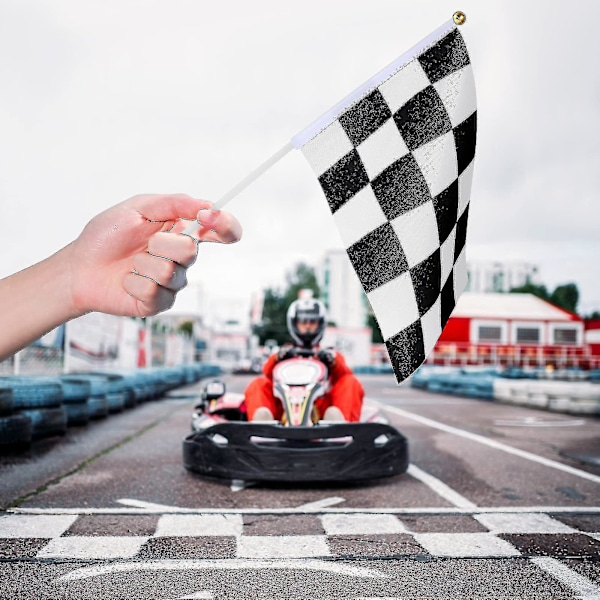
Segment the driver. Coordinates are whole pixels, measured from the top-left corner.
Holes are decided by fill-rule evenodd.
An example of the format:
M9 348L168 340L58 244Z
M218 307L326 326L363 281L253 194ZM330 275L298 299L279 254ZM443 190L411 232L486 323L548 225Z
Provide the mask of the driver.
M256 421L280 420L283 414L283 408L280 401L274 397L272 375L276 362L296 356L299 348L314 350L317 358L328 367L331 388L326 394L315 401L315 406L319 419L334 421L359 421L364 394L362 385L349 368L342 354L332 349L318 350L318 344L324 334L326 322L326 312L324 304L320 301L311 298L296 300L290 306L287 313L287 328L296 345L287 344L281 347L279 351L268 358L263 367L264 376L260 376L251 381L245 391L245 397L248 419Z

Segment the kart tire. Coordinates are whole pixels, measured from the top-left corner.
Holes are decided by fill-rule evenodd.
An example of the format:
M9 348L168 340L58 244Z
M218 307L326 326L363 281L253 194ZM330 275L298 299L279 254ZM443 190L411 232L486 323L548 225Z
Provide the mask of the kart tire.
M33 426L32 435L33 439L57 435L64 435L67 430L68 421L67 410L62 406L55 408L23 409L20 412L30 418Z
M110 393L106 394L106 398L108 405L108 412L112 414L113 413L122 412L125 407L125 397L123 393L120 392L116 393Z
M89 411L90 419L97 419L106 418L109 413L109 409L108 402L105 396L91 396L87 401Z
M117 394L123 396L123 408L132 408L137 404L137 400L133 390L132 384L128 381L124 375L113 373L108 373L107 376L109 380L109 390L108 394ZM114 399L112 403L120 404L119 400Z
M32 420L26 415L18 413L0 418L0 449L27 445L31 442L33 429Z
M90 411L87 400L80 402L68 402L63 405L67 413L67 422L68 426L77 425L85 425L89 423L90 417Z
M80 381L84 381L88 383L90 387L90 396L102 396L109 392L109 385L107 377L102 374L93 374L78 374L70 375L69 378Z
M14 405L14 397L12 389L9 387L0 387L0 416L9 415L12 413Z
M14 408L18 409L52 408L61 406L63 398L63 388L58 377L31 376L27 377L12 376L0 380L1 387L9 387L13 390Z
M87 401L87 399L91 394L91 385L89 381L81 378L77 378L69 376L62 376L60 377L63 388L63 402L66 403L72 402L79 403Z
M101 375L106 377L108 382L108 389L107 394L114 393L120 393L124 394L124 404L125 408L131 408L137 405L138 400L134 390L134 387L131 376L124 374L113 372L99 372L97 373L90 373L90 375Z
M126 387L123 392L125 396L124 403L126 409L133 408L137 405L138 401L133 388L131 387Z

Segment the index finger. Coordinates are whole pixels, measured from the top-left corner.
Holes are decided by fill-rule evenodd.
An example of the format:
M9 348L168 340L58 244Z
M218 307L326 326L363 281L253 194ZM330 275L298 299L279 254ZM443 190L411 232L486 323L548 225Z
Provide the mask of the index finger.
M210 210L200 210L197 217L202 227L198 235L200 241L215 241L223 243L233 243L240 240L242 232L242 227L238 220L231 214L227 212Z
M197 219L190 223L188 223L182 231L178 231L177 224L174 230L189 236L194 236L200 241L227 243L233 243L240 240L242 232L242 227L238 220L228 212L209 210L198 211Z
M212 202L205 200L197 199L185 194L150 194L137 196L127 201L131 208L135 210L148 220L153 221L175 221L180 218L191 219L195 219L199 211L212 207Z

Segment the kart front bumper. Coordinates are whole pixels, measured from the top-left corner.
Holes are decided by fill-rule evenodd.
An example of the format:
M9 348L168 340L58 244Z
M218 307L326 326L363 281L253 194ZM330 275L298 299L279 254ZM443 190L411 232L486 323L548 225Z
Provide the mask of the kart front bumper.
M405 472L408 466L408 444L406 438L393 427L378 423L351 423L321 424L311 427L287 427L276 424L230 422L215 425L203 430L189 434L183 441L183 463L188 470L215 477L261 481L355 481L386 477Z

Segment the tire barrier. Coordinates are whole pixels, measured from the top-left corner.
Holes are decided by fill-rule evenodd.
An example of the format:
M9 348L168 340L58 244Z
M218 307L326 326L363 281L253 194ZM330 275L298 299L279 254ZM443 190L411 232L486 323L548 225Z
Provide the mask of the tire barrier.
M109 414L109 408L108 401L106 396L90 396L87 401L90 419L95 420L106 418Z
M503 380L499 377L495 382L495 393L497 399L507 403L523 405L558 412L574 414L600 414L600 386L588 381L573 382L565 381L517 380Z
M125 395L121 392L111 392L106 394L106 398L108 406L108 411L112 414L123 411L125 407Z
M27 416L31 420L32 426L32 438L38 438L65 434L67 430L68 419L67 412L64 406L51 408L23 409L20 414Z
M77 426L88 425L90 418L90 410L87 399L82 402L74 403L70 402L63 405L67 413L67 422L68 426Z
M13 410L14 406L14 397L12 389L9 387L0 387L0 417L11 414Z
M354 374L394 374L393 368L391 364L385 363L374 365L357 366L353 368Z
M532 377L516 378L514 369L507 373L493 369L471 369L425 365L419 368L410 379L411 386L428 392L451 394L537 408L557 412L581 415L593 415L600 414L600 387L590 376L589 380L573 379L568 381L544 380Z
M12 415L0 417L0 449L4 449L16 447L27 446L31 442L33 429L32 421L28 416L21 414Z
M88 399L91 393L91 386L90 382L79 378L64 375L59 377L63 388L63 404L67 412L68 425L70 426L87 424L90 419L90 412L88 404Z
M192 385L202 379L216 376L222 372L218 366L203 363L194 363L170 367L145 368L129 371L86 372L51 376L0 376L0 452L16 449L21 450L29 446L31 442L43 437L64 435L70 426L84 426L131 408L142 402L164 398L167 392L182 386Z
M62 403L63 399L63 389L59 377L35 376L14 376L10 377L0 378L0 386L12 388L15 409L26 409L59 407Z

